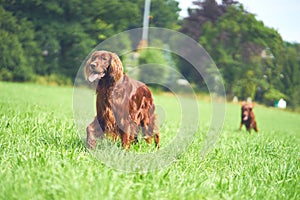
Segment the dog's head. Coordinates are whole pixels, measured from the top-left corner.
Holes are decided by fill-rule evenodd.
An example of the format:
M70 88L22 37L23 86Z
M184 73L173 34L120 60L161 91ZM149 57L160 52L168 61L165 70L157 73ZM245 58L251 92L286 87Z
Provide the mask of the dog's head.
M115 79L113 80L118 80L122 77L123 71L123 67L121 62L118 56L114 53L106 51L95 51L87 61L84 68L85 76L85 78L89 80L91 82L109 77Z
M242 119L243 121L247 121L251 116L251 113L253 109L254 105L255 104L243 102L242 105L241 112L242 110Z

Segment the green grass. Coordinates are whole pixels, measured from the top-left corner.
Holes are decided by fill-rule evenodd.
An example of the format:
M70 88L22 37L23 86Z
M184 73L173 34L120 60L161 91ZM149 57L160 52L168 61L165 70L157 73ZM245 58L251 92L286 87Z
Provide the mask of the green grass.
M6 83L0 83L0 199L300 199L300 114L259 106L254 107L260 132L248 134L245 130L239 132L240 110L239 104L227 104L225 123L217 144L204 158L199 157L202 146L203 136L209 125L210 108L208 103L199 101L201 124L192 143L184 153L176 158L172 164L159 170L146 173L128 173L110 168L103 164L86 149L79 135L73 118L72 103L72 88L43 86L28 84ZM166 120L161 132L162 138L162 148L171 142L179 123ZM154 98L157 103L163 105L167 103L163 112L168 120L175 116L172 97L161 95ZM142 142L132 148L131 152L152 148Z

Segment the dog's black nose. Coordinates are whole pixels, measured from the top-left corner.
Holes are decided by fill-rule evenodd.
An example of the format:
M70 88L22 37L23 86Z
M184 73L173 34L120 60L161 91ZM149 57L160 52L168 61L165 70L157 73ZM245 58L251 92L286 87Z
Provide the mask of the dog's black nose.
M96 65L95 67L95 64L91 63L93 64L90 64L90 67L93 69L95 69Z

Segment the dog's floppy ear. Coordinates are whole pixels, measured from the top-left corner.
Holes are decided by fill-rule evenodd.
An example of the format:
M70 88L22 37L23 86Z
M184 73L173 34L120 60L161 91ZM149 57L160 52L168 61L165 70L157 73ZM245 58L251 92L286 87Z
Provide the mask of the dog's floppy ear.
M111 53L111 66L114 70L119 71L123 71L123 66L121 61L117 54L113 53Z
M241 104L241 106L243 106L247 104L246 101L242 101Z
M93 52L87 60L84 67L84 74L85 80L87 80L89 75L90 75L90 64L94 55L96 52Z
M110 69L112 74L116 77L122 76L123 70L123 66L121 61L117 54L113 53L111 53L111 60Z

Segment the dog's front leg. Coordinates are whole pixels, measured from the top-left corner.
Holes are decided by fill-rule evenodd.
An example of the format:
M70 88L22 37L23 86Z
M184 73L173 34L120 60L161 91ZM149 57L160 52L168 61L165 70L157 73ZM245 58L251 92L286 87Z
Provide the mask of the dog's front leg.
M100 129L99 123L96 117L95 118L91 123L90 123L86 129L87 135L86 144L87 142L87 147L90 149L94 149L96 145L96 141L95 136L99 135L97 133Z
M127 131L126 134L124 131L121 135L122 144L123 148L126 148L124 149L129 150L130 148L130 135Z
M240 132L242 129L243 123L241 123L239 129Z
M254 120L253 125L254 126L252 126L256 133L257 132L258 132L257 124Z

